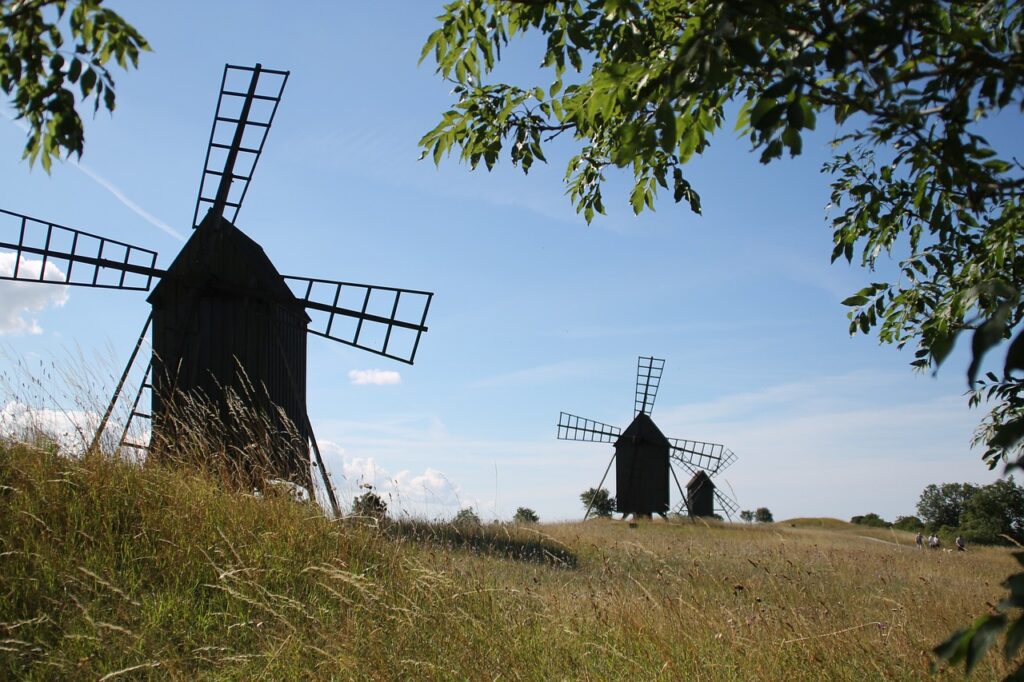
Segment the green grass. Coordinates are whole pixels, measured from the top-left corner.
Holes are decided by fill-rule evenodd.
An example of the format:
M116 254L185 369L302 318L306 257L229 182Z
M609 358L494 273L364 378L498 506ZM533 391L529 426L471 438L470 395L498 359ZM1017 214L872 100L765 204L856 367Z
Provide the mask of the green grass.
M127 464L99 456L78 460L22 445L0 445L0 679L593 679L810 680L919 679L929 676L930 648L981 613L1004 593L999 584L1017 565L1005 549L978 549L965 555L925 552L864 537L862 531L787 522L757 526L684 522L625 524L608 520L522 527L461 527L411 522L397 524L326 520L315 508L280 497L257 497L228 491L207 475L170 468ZM979 667L975 679L994 679L1011 669L992 654ZM961 678L957 670L938 677Z

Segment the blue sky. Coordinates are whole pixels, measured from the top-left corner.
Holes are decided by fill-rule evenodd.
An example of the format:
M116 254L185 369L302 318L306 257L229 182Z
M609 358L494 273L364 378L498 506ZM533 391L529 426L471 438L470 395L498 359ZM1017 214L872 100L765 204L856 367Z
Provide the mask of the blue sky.
M604 202L610 214L587 227L563 195L565 148L556 148L526 176L505 161L491 174L446 159L439 168L418 158L417 140L450 104L449 89L418 56L440 3L317 3L305 13L284 13L272 2L111 3L152 42L136 73L117 73L118 110L88 119L82 163L63 163L50 175L19 160L25 133L7 118L0 118L1 207L156 250L166 267L188 233L223 64L255 64L292 71L283 100L237 225L262 245L281 273L429 290L436 293L416 365L411 367L311 336L309 343L308 409L341 497L349 500L362 481L374 483L408 513L449 516L461 506L474 506L484 518L509 518L518 505L532 507L545 520L580 518L579 492L597 484L612 453L609 445L556 441L554 428L561 410L624 427L632 416L636 357L651 354L668 359L653 417L667 436L724 443L740 457L721 477L743 508L769 507L777 517L910 514L928 482L994 480L969 443L980 413L967 410L962 347L936 377L911 373L911 353L880 345L873 337L849 338L842 299L876 277L855 267L829 263L828 178L819 173L832 130L805 141L805 156L762 167L729 127L688 170L705 206L703 217L663 199L656 212L634 217L628 207L628 177L611 174ZM31 367L80 353L105 376L119 372L148 313L145 294L0 283L0 371L15 377L19 361ZM512 79L536 79L536 50L525 49L501 72ZM398 383L353 383L366 369L399 373ZM97 379L86 383L100 403L111 388Z

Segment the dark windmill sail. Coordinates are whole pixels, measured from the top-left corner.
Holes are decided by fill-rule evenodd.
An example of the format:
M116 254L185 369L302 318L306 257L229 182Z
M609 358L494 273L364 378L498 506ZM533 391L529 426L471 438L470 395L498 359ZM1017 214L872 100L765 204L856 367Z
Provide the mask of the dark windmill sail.
M259 245L235 225L280 102L289 73L257 66L225 66L193 219L193 234L167 270L157 268L154 251L6 211L0 211L0 267L6 254L13 262L11 269L0 268L0 279L104 288L149 291L152 310L93 441L95 448L121 395L152 322L152 357L130 410L132 417L152 417L152 445L175 443L174 410L179 401L197 399L213 404L229 428L234 412L229 396L243 396L254 410L263 414L272 431L290 431L298 445L272 449L270 475L308 487L311 483L309 452L311 446L336 514L337 507L309 421L306 403L306 341L308 332L412 365L415 359L432 297L430 292L280 274ZM148 415L140 407L143 388L151 392L152 409ZM119 444L129 447L126 425ZM228 451L242 443L223 443Z
M655 513L664 516L670 508L670 478L674 480L682 498L677 510L686 510L690 516L710 516L717 512L731 518L738 508L735 501L714 486L710 481L737 458L732 452L720 444L666 438L651 417L664 367L664 360L652 357L639 357L637 367L634 420L623 430L610 425L561 412L558 427L558 439L614 444L614 453L598 487L602 488L613 463L616 467L616 510L625 516L648 517ZM674 470L673 463L692 475L690 482L707 480L710 485L695 485L685 493ZM689 504L692 495L696 504ZM707 499L714 500L709 507Z

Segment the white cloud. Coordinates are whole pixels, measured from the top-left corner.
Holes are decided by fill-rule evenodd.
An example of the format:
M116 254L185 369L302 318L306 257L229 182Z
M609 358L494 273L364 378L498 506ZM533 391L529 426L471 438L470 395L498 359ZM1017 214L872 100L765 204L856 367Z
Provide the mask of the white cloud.
M38 312L50 307L61 307L68 299L67 287L53 284L43 284L35 282L3 281L0 284L0 334L39 334L42 330L36 319L26 317L26 313ZM18 266L19 277L38 279L43 268L42 260L21 257ZM17 257L15 253L0 253L0 275L13 276ZM64 273L52 263L46 262L43 280L63 281Z
M15 400L10 400L0 408L0 436L30 440L35 436L42 435L55 441L62 451L74 454L83 452L91 438L99 421L99 415L90 411L35 408Z
M351 370L348 374L351 383L355 385L392 385L401 383L401 377L398 371L369 369L367 370Z
M371 488L386 501L392 513L398 515L404 514L418 517L437 518L449 517L468 504L473 504L476 500L468 500L460 486L439 470L429 467L419 473L404 468L393 474L380 465L374 457L351 457L345 449L332 441L322 441L320 447L343 511L349 510L353 499Z

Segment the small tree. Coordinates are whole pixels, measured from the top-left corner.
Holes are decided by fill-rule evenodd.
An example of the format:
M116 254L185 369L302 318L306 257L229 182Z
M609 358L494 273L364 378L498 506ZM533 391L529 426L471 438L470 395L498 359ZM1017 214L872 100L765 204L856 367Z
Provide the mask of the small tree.
M916 516L910 515L912 516L898 516L894 522L893 527L899 530L914 532L918 532L924 529L924 523Z
M873 527L880 527L884 528L893 526L892 524L884 520L877 513L867 513L869 514L855 516L851 518L851 523L859 525L863 525Z
M754 512L750 510L744 510L740 512L740 518L744 521L748 523L752 523L754 519Z
M616 501L605 488L591 488L581 493L580 498L584 508L601 517L610 517L614 511L616 506Z
M454 517L452 521L453 525L464 526L477 526L481 525L481 520L475 511L471 508L466 507L460 510Z
M969 483L944 483L938 485L934 484L928 485L922 492L917 505L918 515L929 530L935 530L943 526L959 527L967 502L978 492L979 488Z
M765 507L759 507L754 513L754 517L757 522L762 523L771 523L774 521L773 516L769 509Z
M539 517L534 510L526 507L518 507L513 517L513 522L519 524L530 524L539 522Z
M363 494L354 499L352 505L352 513L357 516L381 519L385 517L387 513L387 504L371 487Z
M979 488L975 494L965 503L960 526L963 535L970 541L985 544L1008 544L1024 540L1024 488L1018 486L1012 476Z

